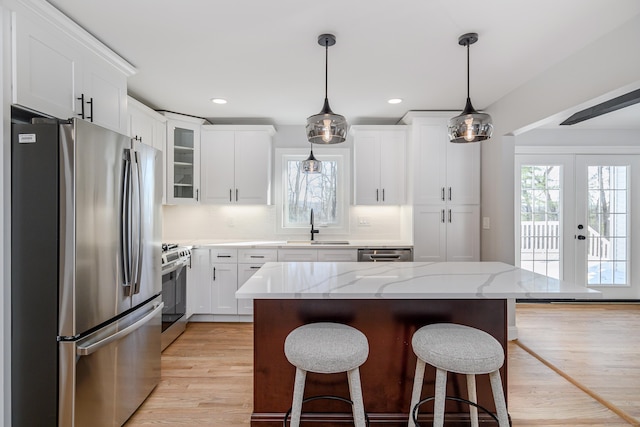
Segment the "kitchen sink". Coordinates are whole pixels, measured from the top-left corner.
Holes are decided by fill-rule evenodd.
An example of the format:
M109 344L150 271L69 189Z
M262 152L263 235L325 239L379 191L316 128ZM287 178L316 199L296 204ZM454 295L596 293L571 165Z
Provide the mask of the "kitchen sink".
M286 242L289 244L299 244L320 245L347 245L350 243L347 241L323 241L297 240L290 240Z

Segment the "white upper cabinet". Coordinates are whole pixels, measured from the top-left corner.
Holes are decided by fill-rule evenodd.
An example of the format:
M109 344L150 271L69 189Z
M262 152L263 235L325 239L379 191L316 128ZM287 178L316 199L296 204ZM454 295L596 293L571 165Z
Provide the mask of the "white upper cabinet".
M354 175L355 179L354 200L355 205L397 205L405 203L405 190L406 172L405 159L407 130L405 126L352 126L354 137Z
M480 143L458 144L450 143L447 134L447 128L448 120L441 118L414 118L412 124L413 130L414 204L452 203L457 204L480 204Z
M201 159L202 203L219 204L271 204L271 179L272 137L275 133L275 129L271 126L239 126L211 125L202 127L202 155Z
M167 119L166 131L167 135L167 148L166 152L167 164L167 204L197 204L200 200L200 162L201 126L206 120L167 112L161 112Z
M64 119L78 117L124 134L127 134L127 78L135 73L135 69L46 2L16 2L10 6L13 10L12 39L14 53L12 99L13 103L45 114Z
M167 118L143 104L133 98L129 97L128 102L129 131L128 134L131 138L142 143L153 147L159 150L162 154L162 174L163 178L162 182L163 192L162 203L166 204L166 126Z

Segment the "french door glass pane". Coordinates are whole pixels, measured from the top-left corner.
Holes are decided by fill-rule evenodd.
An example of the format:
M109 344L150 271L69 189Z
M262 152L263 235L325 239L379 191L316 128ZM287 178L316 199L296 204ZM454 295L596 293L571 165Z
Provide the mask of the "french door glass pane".
M588 199L587 256L587 281L589 285L622 285L628 283L627 271L628 267L629 241L628 237L629 227L629 218L627 180L628 166L588 166L587 171Z
M520 267L541 274L555 278L560 278L561 229L560 225L561 211L561 201L560 182L561 165L522 165L521 169L520 232Z

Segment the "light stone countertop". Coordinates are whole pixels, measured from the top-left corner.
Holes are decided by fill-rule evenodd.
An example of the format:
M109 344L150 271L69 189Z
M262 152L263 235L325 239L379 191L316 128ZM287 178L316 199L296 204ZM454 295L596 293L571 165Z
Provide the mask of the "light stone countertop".
M258 240L254 241L246 240L214 240L210 239L194 240L179 240L175 242L181 245L190 246L194 248L209 248L220 247L244 249L262 248L266 249L271 248L279 249L284 248L313 248L317 249L326 248L342 248L346 249L369 248L412 248L414 243L410 242L397 240L356 240L332 239L327 236L324 240L319 238L312 243L311 241L299 239L293 240Z
M568 282L547 277L500 262L439 262L435 263L419 262L382 263L344 262L270 262L261 267L236 293L236 298L271 299L484 299L536 298L541 299L598 299L602 297L600 292Z

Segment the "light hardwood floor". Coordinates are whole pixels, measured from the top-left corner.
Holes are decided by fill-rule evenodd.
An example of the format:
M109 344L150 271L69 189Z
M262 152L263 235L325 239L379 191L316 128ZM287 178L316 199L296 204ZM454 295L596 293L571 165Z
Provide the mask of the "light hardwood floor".
M519 340L509 343L508 352L509 376L509 411L514 426L590 426L640 426L640 304L518 304L516 309ZM130 427L155 425L172 426L248 426L252 405L252 324L190 323L186 332L163 353L161 383L125 426Z

